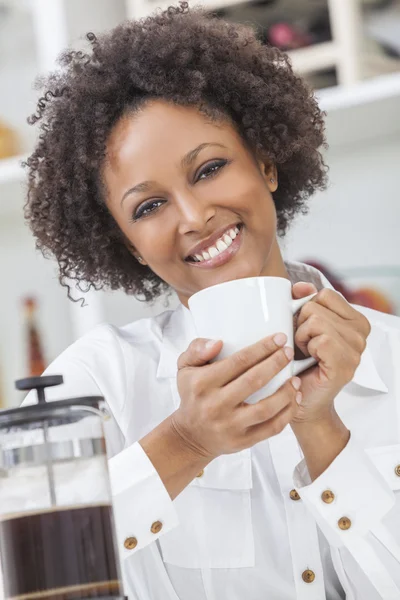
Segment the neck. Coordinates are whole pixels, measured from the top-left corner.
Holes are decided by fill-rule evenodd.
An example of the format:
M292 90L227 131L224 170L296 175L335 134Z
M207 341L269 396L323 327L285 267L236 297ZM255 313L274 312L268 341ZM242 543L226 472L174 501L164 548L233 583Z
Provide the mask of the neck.
M282 277L288 279L290 279L289 275L286 268L277 239L275 238L269 255L267 260L259 276L267 276Z

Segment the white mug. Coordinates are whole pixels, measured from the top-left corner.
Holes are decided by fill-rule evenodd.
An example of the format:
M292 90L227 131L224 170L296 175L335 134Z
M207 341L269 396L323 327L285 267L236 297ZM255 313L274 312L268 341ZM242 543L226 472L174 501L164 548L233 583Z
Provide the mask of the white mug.
M188 302L198 337L224 341L222 349L214 361L227 357L265 337L281 332L287 335L287 346L294 348L293 317L303 305L316 295L315 293L297 300L292 300L292 284L288 279L277 277L250 277L226 282L208 287L192 295ZM300 360L293 360L265 386L248 397L246 402L254 403L273 394L289 379L316 364L316 360L311 357Z

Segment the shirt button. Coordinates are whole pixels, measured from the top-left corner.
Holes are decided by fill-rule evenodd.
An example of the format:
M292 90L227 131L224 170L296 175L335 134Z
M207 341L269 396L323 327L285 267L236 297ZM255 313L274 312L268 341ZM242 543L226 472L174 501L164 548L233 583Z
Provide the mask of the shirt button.
M312 583L315 579L315 573L311 570L305 570L302 574L302 578L305 583Z
M322 501L329 504L332 503L335 498L335 496L333 492L329 490L325 490L321 495Z
M290 498L294 501L300 500L300 496L296 490L294 489L293 488L290 492Z
M395 469L395 473L399 478L400 476L400 464L396 466Z
M134 537L129 537L125 539L124 543L124 547L129 550L133 550L136 547L138 543L136 538Z
M196 476L197 478L201 478L204 474L204 469L202 469Z
M341 530L348 530L351 526L351 521L350 519L346 517L343 517L338 521L338 525Z
M160 532L163 526L163 524L159 521L157 521L153 523L151 527L151 532L154 534L156 534Z

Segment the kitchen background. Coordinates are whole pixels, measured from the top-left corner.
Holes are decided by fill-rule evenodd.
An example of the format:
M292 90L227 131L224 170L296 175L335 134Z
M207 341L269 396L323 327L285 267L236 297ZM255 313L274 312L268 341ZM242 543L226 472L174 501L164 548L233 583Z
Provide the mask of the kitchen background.
M327 111L328 150L326 159L330 167L330 189L313 197L309 214L299 218L282 243L285 258L318 264L350 301L400 315L400 21L400 0L204 0L199 3L229 19L255 23L263 40L289 51L294 68L315 88L322 108ZM34 77L54 69L56 56L67 46L84 49L83 35L88 31L101 32L128 18L140 18L157 8L171 5L171 0L0 0L0 391L1 406L17 405L22 398L13 385L14 379L38 372L75 339L100 322L105 321L118 325L165 310L165 298L150 306L118 292L88 292L85 306L68 300L65 291L58 283L56 266L35 250L34 241L23 219L23 207L26 190L25 175L20 163L33 147L35 131L26 124L26 117L35 111L37 95L33 88ZM172 296L168 304L173 308L177 302Z

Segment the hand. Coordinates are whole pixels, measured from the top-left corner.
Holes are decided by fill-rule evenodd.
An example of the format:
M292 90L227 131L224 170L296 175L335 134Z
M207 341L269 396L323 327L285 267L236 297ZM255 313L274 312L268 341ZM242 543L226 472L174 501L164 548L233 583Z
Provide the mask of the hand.
M366 346L366 341L371 329L369 322L364 316L348 304L342 296L330 289L323 289L310 301L303 306L298 316L295 337L295 344L305 356L313 356L319 363L299 376L302 382L301 388L303 399L291 424L319 421L330 417L334 409L334 399L344 386L352 380ZM317 291L312 284L298 283L293 286L293 298L298 299Z
M283 347L288 339L282 334L283 338L281 342L272 336L264 339L226 358L209 364L209 361L216 357L222 348L222 341L217 341L207 347L205 339L195 339L179 358L177 380L181 403L180 407L171 417L171 424L189 448L197 455L211 460L220 455L239 451L281 432L293 417L297 409L296 396L300 381L297 377L288 381L274 394L254 404L243 403L251 394L264 386L288 364L293 356L293 349L287 348L288 356Z

